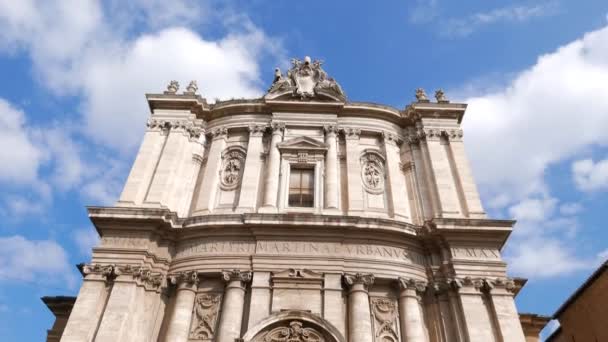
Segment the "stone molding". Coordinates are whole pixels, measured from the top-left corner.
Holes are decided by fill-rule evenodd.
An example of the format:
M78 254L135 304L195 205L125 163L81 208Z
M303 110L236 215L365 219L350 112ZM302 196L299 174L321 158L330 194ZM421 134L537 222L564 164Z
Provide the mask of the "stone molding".
M111 280L115 277L114 270L114 265L104 265L92 263L93 264L87 264L83 265L82 269L82 273L86 276L92 274L101 276L107 280Z
M471 277L467 276L463 277L451 278L443 280L435 281L432 283L432 287L436 293L441 293L448 290L453 290L458 292L462 290L472 290L475 292L497 293L497 290L503 290L505 293L514 294L516 290L516 286L514 281L512 278L500 277Z
M375 276L372 274L357 273L355 274L345 274L344 276L344 280L347 286L351 288L352 290L353 285L362 284L365 290L366 290L371 286L372 286L375 280Z
M256 337L252 342L329 342L324 338L323 334L312 327L307 327L308 323L297 320L293 320L280 325L272 329L267 332L263 332Z

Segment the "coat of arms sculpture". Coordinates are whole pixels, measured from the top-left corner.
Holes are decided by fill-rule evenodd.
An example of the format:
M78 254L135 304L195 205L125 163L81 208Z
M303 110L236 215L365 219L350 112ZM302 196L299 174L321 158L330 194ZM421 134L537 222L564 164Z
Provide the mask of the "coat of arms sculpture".
M275 75L273 83L268 91L268 93L265 97L269 99L273 99L290 93L292 97L297 97L302 100L317 99L324 98L337 101L346 101L346 96L341 87L333 78L329 77L322 67L323 62L318 60L312 61L310 57L306 56L303 61L298 59L291 59L292 66L284 76L279 68L275 68Z

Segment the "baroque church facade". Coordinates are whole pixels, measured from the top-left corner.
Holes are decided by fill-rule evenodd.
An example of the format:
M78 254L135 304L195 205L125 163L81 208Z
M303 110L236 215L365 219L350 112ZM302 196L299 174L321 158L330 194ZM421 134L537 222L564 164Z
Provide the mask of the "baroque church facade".
M518 283L508 277L500 252L515 221L486 218L465 153L461 123L467 104L451 103L439 89L432 102L421 88L416 91L416 100L403 109L378 104L348 101L340 85L324 71L321 62L308 58L292 60L292 67L284 74L277 68L272 86L262 98L208 102L198 92L194 81L180 94L178 82L171 82L163 94L146 94L151 113L140 148L118 202L113 207L88 207L89 215L101 237L90 262L82 267L84 279L60 341L351 342L452 342L525 341L513 298Z

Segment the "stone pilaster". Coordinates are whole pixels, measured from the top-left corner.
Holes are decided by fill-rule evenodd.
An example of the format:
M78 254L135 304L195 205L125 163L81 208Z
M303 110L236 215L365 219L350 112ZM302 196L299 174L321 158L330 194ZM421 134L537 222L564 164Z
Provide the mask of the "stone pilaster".
M494 325L489 312L487 304L485 303L482 291L484 284L483 280L466 277L452 280L451 285L457 293L459 302L459 306L462 311L463 323L466 330L467 341L474 342L495 341L496 337L493 329Z
M497 326L502 341L507 341L522 342L526 341L519 317L513 297L513 292L515 285L511 279L503 278L498 278L494 279L485 279L486 288L492 304L493 315L496 321Z
M339 187L338 172L337 137L337 127L334 125L324 125L325 137L325 141L328 147L326 156L325 173L325 208L330 209L338 209L339 205L338 191Z
M468 159L465 153L464 144L462 139L463 135L462 129L452 129L444 131L444 134L449 141L449 145L454 165L455 171L460 188L462 205L465 210L465 216L473 218L484 218L486 217L472 173Z
M245 301L246 283L251 281L252 276L250 272L242 272L238 270L224 271L222 273L223 280L227 283L225 290L224 299L222 305L222 309L217 338L217 342L232 342L241 337L241 331Z
M366 342L373 341L370 306L368 291L369 287L374 283L374 276L371 274L364 274L358 273L354 275L345 275L344 279L349 288L348 308L349 312L348 318L349 322L349 342Z
M345 314L343 311L344 301L342 295L343 291L341 278L343 277L339 274L324 273L323 304L323 317L335 326L342 335L346 336L345 318Z
M252 327L270 314L271 293L270 282L270 272L255 271L253 274L251 289L251 300L249 313L248 328Z
M254 212L257 208L258 191L260 182L260 176L262 162L261 157L263 150L263 135L266 129L266 125L249 125L249 138L246 159L241 184L238 208L238 212Z
M421 201L421 208L423 221L433 218L435 212L433 206L432 193L431 195L432 188L429 184L429 176L422 150L421 149L421 138L415 130L409 131L408 141L412 155L414 166L413 170L415 174L416 182Z
M401 141L395 134L384 132L383 134L384 146L386 154L386 160L389 188L389 193L392 212L393 217L397 220L404 221L409 221L411 217L409 205L410 202L404 175L401 169L401 158L400 147Z
M170 195L172 191L172 186L178 177L176 177L183 162L184 156L184 149L188 149L188 136L187 129L193 124L187 120L182 119L169 122L168 136L165 142L149 188L144 201L146 203L156 205L169 206Z
M347 173L348 195L348 215L361 215L363 211L364 207L363 189L361 181L361 169L359 140L361 131L355 128L345 128L343 129L346 145L346 159Z
M150 186L156 166L159 160L169 132L169 122L162 120L150 119L147 124L147 128L143 140L124 187L118 202L119 205L140 205L142 204Z
M435 208L437 217L463 217L458 194L457 186L448 154L449 148L448 140L443 135L439 129L432 128L424 129L424 135L428 155L429 167L435 187L436 198L438 206Z
M145 339L149 331L143 331L146 329L141 329L141 322L152 319L153 313L148 312L142 308L146 287L149 284L154 287L160 286L160 275L156 276L152 276L149 270L139 266L126 265L122 266L114 266L115 279L113 280L113 284L95 340L96 341L108 341L119 342Z
M399 299L399 313L401 329L401 340L411 342L429 342L427 330L425 326L424 318L420 295L426 290L426 282L418 281L413 279L399 278L398 281L400 290Z
M192 148L192 165L190 169L190 173L186 175L187 179L184 192L185 194L181 200L178 211L178 216L182 217L186 217L189 213L193 205L194 198L194 194L198 177L204 160L206 141L206 136L204 131L202 131L194 144Z
M94 264L89 265L85 265L83 269L85 276L77 298L62 336L61 341L75 342L88 341L94 341L96 329L101 319L106 301L109 294L109 289L107 281L114 277L113 266L109 265L105 266Z
M204 214L208 214L212 212L215 206L216 196L218 190L219 178L219 172L222 160L222 151L226 148L227 130L225 127L217 127L211 131L213 137L207 158L207 162L199 191L199 194L193 215Z
M273 122L271 125L272 135L268 154L268 158L264 180L265 187L264 188L264 194L263 207L259 209L262 212L277 212L277 204L279 181L280 167L281 157L277 145L282 141L285 128L285 124L280 122Z
M176 285L175 300L169 323L167 329L165 340L179 342L188 340L190 326L197 288L199 280L196 272L190 271L168 276L171 284Z

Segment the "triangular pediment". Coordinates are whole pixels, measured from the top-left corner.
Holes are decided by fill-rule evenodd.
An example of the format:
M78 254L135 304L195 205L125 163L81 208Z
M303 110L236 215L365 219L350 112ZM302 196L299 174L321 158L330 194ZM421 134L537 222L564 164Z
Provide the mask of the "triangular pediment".
M327 150L328 146L324 143L318 141L312 138L304 136L300 136L280 143L276 146L281 150Z

